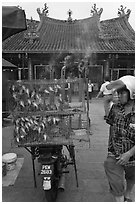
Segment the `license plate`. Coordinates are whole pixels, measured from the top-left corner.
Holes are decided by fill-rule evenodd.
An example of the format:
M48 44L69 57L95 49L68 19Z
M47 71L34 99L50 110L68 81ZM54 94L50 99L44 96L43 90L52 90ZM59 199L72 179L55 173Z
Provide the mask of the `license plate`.
M52 175L53 170L52 169L52 165L42 165L41 171L41 175L49 175L47 176Z

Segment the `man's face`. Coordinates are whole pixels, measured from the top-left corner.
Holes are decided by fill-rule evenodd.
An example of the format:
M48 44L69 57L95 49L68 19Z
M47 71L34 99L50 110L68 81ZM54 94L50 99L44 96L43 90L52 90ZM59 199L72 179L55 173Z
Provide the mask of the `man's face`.
M118 92L118 97L121 104L123 105L127 103L128 101L128 92L127 91L123 91L119 93Z

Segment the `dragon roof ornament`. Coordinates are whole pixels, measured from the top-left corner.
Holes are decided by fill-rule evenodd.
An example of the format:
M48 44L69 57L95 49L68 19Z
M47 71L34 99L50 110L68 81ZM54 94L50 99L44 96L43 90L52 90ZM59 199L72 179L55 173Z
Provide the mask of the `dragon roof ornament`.
M49 13L48 7L47 6L47 2L46 4L45 2L44 7L41 12L40 8L37 8L37 13L39 14L40 20L42 16L43 16L47 17Z
M100 8L100 9L96 7L96 5L95 3L93 7L92 5L91 14L91 16L98 15L100 19L100 17L103 11L103 8Z
M129 14L130 16L131 11L132 10L128 9L127 10L125 13L126 8L126 6L125 8L122 4L120 7L120 10L118 7L118 15L119 17L126 16L128 17L126 18L129 18Z

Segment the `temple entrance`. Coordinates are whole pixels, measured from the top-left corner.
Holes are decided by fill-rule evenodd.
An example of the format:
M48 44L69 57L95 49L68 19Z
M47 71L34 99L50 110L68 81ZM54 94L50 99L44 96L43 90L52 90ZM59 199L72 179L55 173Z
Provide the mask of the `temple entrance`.
M94 85L94 90L97 91L99 90L99 88L103 81L103 66L101 65L90 65L88 66L89 68L88 80L89 78Z

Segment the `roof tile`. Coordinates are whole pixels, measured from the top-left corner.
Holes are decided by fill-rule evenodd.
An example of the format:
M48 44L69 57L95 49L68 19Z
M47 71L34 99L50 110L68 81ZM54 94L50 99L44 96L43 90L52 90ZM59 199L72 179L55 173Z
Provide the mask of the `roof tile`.
M45 52L69 52L67 51L84 52L90 49L90 52L115 52L113 51L120 52L135 52L135 33L128 21L126 17L120 17L107 20L99 22L96 18L92 17L80 20L76 20L70 24L66 21L59 20L50 18L46 17L42 18L42 22L34 21L33 19L33 24L37 29L36 31L39 35L31 41L23 36L28 30L17 34L11 37L3 42L3 52ZM32 23L29 20L28 23Z

